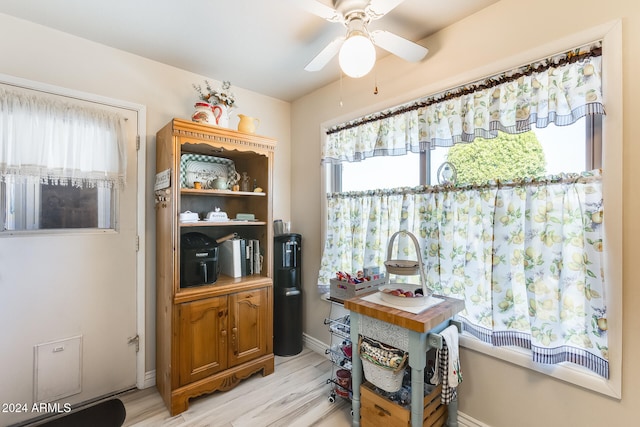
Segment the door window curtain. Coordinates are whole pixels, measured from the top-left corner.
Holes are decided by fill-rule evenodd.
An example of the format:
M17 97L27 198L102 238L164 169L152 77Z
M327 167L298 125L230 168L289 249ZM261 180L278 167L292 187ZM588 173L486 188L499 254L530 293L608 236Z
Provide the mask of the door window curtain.
M339 271L355 272L369 266L382 266L386 256L386 246L393 231L408 230L417 237L426 271L427 286L437 294L459 298L465 300L465 310L459 314L465 331L494 346L513 345L531 349L534 361L542 363L574 362L608 378L608 355L602 238L603 208L600 170L578 174L555 176L518 182L492 183L484 186L436 187L332 194L328 196L328 230L318 282L324 284ZM410 244L398 247L398 258L416 259Z
M336 126L329 129L322 148L322 162L333 163L359 161L372 156L405 154L409 152L417 153L438 146L451 146L456 143L473 141L474 137L495 138L499 130L508 133L520 133L530 130L531 126L544 127L551 123L558 125L568 125L587 115L604 114L601 86L601 43L597 42L580 48L446 92Z
M57 185L72 185L80 187L111 187L115 184L124 185L126 165L124 128L121 116L99 109L82 107L23 92L0 88L0 177L5 182L8 175L17 180L37 178L42 182Z

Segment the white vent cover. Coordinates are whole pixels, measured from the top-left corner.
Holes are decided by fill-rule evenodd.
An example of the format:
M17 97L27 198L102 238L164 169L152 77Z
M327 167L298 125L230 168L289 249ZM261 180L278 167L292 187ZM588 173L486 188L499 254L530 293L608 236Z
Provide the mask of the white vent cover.
M34 402L50 402L82 392L82 335L66 339L40 344L34 346Z

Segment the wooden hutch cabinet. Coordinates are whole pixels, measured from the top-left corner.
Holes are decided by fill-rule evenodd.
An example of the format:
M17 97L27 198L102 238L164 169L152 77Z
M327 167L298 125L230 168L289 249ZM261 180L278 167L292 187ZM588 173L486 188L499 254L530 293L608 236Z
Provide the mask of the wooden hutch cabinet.
M185 411L190 398L220 390L230 390L242 380L260 371L266 376L274 372L273 338L273 292L272 273L273 263L272 198L273 164L275 141L264 137L186 120L174 119L156 135L158 184L156 188L156 283L157 289L156 326L156 377L157 387L172 415ZM180 277L181 238L186 232L200 232L214 240L235 232L242 238L258 241L262 260L261 271L233 278L219 273L214 284L181 288ZM185 158L209 158L200 156L209 156L233 165L238 172L246 172L262 191L212 190L206 184L196 190L186 178ZM180 222L180 213L188 211L203 215L217 208L226 213L231 221L211 222L206 221ZM255 221L234 221L238 213L255 214Z

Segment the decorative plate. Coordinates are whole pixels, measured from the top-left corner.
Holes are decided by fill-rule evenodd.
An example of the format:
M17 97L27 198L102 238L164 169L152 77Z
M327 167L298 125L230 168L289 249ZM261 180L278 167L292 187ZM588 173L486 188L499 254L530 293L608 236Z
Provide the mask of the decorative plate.
M237 175L234 162L229 159L196 154L182 154L180 164L181 186L184 188L194 188L194 181L198 181L202 182L202 188L209 188L208 183L212 180L219 177L227 181L231 178L235 178Z
M445 162L440 165L437 172L438 182L441 185L453 184L454 186L457 182L457 171L455 167L451 162Z

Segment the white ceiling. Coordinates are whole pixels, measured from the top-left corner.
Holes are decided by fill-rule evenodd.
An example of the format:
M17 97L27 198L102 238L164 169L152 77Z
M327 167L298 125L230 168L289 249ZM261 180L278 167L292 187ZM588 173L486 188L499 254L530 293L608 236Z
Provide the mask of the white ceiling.
M322 71L310 73L304 70L305 65L333 39L346 33L343 25L326 21L306 11L301 5L305 0L112 0L105 1L88 0L0 0L0 12L52 28L218 80L229 80L233 85L290 102L339 78L339 69L336 57ZM419 41L445 27L488 6L498 0L406 0L385 16L369 25L369 30L384 29L414 41ZM333 6L332 0L316 0L329 6ZM385 55L384 51L378 50L378 57Z

